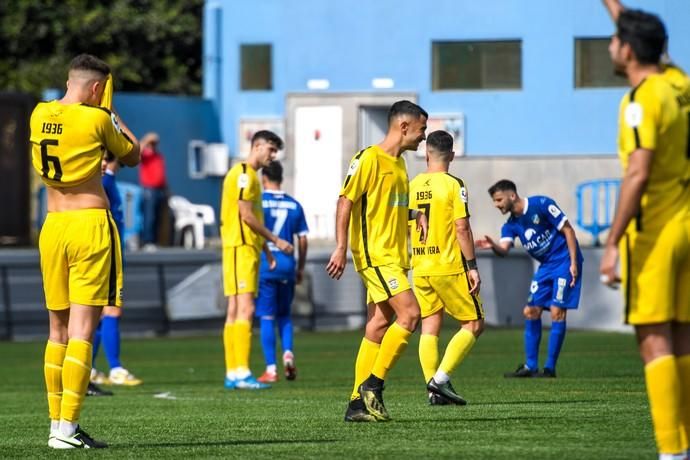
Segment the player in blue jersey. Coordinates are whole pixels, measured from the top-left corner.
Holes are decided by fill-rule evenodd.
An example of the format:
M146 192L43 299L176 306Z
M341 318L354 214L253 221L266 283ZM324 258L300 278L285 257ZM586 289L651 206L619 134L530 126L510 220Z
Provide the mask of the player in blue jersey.
M99 325L94 334L93 347L93 356L92 361L94 365L91 372L90 384L87 390L87 395L93 396L108 395L112 393L99 388L96 384L106 384L132 386L141 384L142 380L136 377L123 367L120 361L120 319L122 312L120 307L112 306L105 306ZM121 249L124 257L124 217L121 196L117 185L115 176L119 168L118 160L112 153L106 152L102 161L102 184L110 205L110 210L120 236ZM103 343L106 356L110 369L109 376L96 370L95 365L96 359L101 343Z
M519 197L514 183L508 180L501 180L488 189L494 204L503 214L511 213L502 228L500 241L497 243L488 236L475 242L482 249L492 249L498 256L505 256L513 245L514 239L518 238L529 254L541 264L532 279L527 303L523 311L526 320L524 333L526 362L519 365L515 372L505 373L505 377L555 377L557 360L565 338L567 311L578 307L581 287L581 277L583 258L573 229L566 216L553 199L543 196ZM542 374L538 373L539 346L541 338L541 312L549 308L552 321L548 349L548 355Z
M293 350L293 326L291 316L291 306L294 296L295 284L301 283L306 260L308 229L302 207L296 200L280 189L283 178L283 167L278 161L274 161L262 169L263 194L262 199L265 226L276 236L291 243L297 237L299 250L297 263L293 255L284 254L273 243L267 243L274 257L277 265L271 271L265 253L261 255L259 291L255 316L260 319L261 329L261 341L266 364L266 371L258 380L264 384L278 381L276 362L276 324L280 335L283 352L284 371L287 380L295 380L297 372Z

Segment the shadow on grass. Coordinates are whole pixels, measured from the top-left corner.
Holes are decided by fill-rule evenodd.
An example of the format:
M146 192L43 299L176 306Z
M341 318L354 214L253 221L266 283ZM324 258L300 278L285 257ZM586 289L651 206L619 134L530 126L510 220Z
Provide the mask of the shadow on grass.
M287 444L327 444L340 441L335 439L292 439L288 440L237 440L215 441L179 442L174 442L131 444L118 444L109 446L110 449L153 448L169 448L192 447L202 447L239 446L244 445L251 446Z
M471 406L483 406L506 405L520 405L543 404L573 404L592 403L596 403L601 402L601 400L593 399L583 399L581 400L540 400L518 401L503 401L481 402L471 402Z
M536 415L534 416L497 417L476 417L454 418L442 418L434 417L410 419L394 419L393 422L397 424L399 423L404 424L415 424L433 422L440 422L444 423L453 422L465 423L478 422L490 422L513 421L520 421L522 422L532 420L536 420L541 421L551 419L562 419L562 417L556 416L546 416Z

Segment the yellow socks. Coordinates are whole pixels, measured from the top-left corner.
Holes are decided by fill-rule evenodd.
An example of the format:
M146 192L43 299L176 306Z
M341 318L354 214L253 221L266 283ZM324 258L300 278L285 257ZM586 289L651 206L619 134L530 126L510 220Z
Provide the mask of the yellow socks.
M78 339L70 339L66 348L66 353L63 366L62 373L63 394L60 415L60 419L75 423L79 418L80 412L87 388L92 364L92 344L86 341Z
M358 390L359 385L371 374L374 363L376 360L381 345L364 338L363 338L358 352L355 364L355 372L354 387L351 396L351 401L360 397Z
M460 329L460 331L455 334L448 345L442 360L439 366L438 370L449 376L465 358L476 342L476 339L472 333L465 329Z
M438 353L438 345L439 339L437 336L430 334L423 334L420 336L419 347L419 357L424 377L425 384L428 383L435 373L438 367L439 358Z
M46 346L44 358L44 374L45 378L50 419L55 421L60 419L61 407L63 391L62 377L63 365L67 348L67 345L55 342L49 340Z
M251 323L246 320L237 320L234 324L234 342L236 366L238 373L245 373L249 372L249 362L251 346Z
M679 376L680 388L680 413L681 434L683 438L683 445L687 450L690 446L690 355L685 355L675 358Z
M237 366L236 361L234 342L234 323L226 323L224 327L223 335L224 353L225 359L226 375L234 372Z
M666 355L649 362L645 367L645 377L654 430L659 453L674 454L684 451L680 431L680 396L681 392L679 374L675 357L671 355Z
M400 356L407 346L408 340L412 333L394 322L388 329L383 338L380 349L372 370L372 374L378 378L384 380L389 371L395 364Z

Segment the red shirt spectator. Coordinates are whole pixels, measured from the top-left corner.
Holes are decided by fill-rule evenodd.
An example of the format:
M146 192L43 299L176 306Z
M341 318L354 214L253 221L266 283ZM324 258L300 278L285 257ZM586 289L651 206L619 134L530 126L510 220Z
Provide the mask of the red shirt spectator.
M140 178L140 186L148 188L153 188L157 189L166 187L165 161L163 156L157 149L159 140L158 136L152 133L146 136L142 140L141 162L139 166Z
M164 188L166 184L165 167L164 156L152 148L144 148L141 153L141 162L139 167L140 171L140 182L141 186L149 188Z

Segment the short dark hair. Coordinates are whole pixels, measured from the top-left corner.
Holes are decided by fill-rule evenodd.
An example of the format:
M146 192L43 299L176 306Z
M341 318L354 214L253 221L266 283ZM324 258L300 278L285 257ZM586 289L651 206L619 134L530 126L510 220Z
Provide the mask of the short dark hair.
M665 26L658 16L639 10L630 10L626 9L620 13L617 22L617 36L622 43L626 43L630 45L638 61L642 64L658 64L666 46L667 36Z
M511 191L517 193L517 189L515 183L511 181L506 179L502 179L497 182L488 189L488 192L490 196L499 191Z
M447 161L450 160L453 150L453 137L448 132L441 130L437 130L428 135L426 141L427 146L432 148L439 153L442 159Z
M104 78L108 76L111 72L110 67L102 60L90 54L81 54L72 59L69 67L69 71L76 70L82 70L95 72L99 74Z
M390 108L388 114L388 124L395 118L401 115L409 115L413 116L418 119L422 117L428 118L428 113L418 105L411 102L407 100L402 100L394 103Z
M282 164L278 161L273 160L269 164L269 165L262 168L262 174L270 181L279 184L283 183L283 169Z
M283 141L278 135L271 131L267 130L260 130L255 133L252 137L251 142L252 147L255 143L255 142L261 139L265 140L267 142L275 144L278 150L283 150Z

